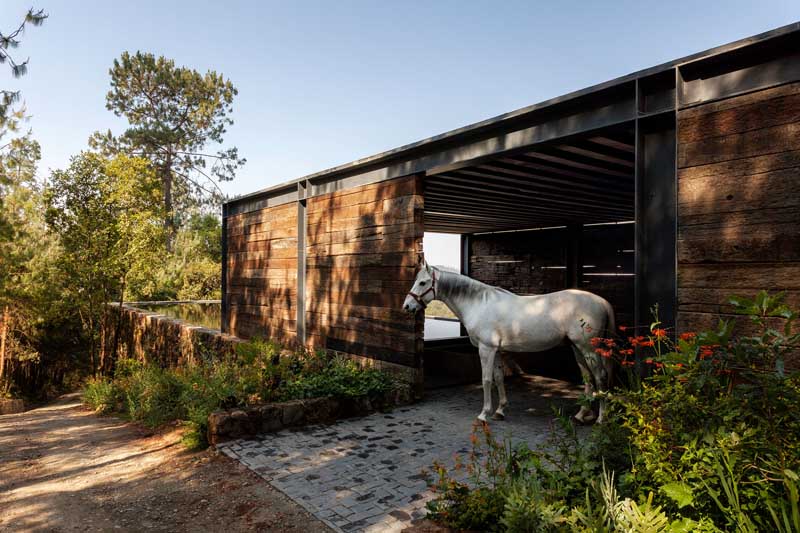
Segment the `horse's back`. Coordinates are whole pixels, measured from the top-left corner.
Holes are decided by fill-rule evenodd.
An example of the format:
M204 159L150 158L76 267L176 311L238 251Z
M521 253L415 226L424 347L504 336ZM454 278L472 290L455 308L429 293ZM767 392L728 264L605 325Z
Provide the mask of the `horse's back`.
M542 351L561 344L567 338L573 341L583 336L585 331L599 331L605 326L610 305L601 297L589 292L576 289L568 289L542 295L520 296L509 293L498 293L487 309L481 329L492 338L492 343L500 346L509 351Z

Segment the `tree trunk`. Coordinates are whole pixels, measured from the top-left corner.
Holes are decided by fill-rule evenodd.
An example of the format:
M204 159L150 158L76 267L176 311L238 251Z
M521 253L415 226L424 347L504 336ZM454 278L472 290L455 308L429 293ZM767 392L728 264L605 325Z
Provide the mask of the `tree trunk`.
M166 235L166 248L168 253L172 253L176 230L175 226L173 209L172 188L173 177L171 170L171 163L172 157L169 153L162 168L161 175L163 189L164 207L165 211L164 220L164 227Z
M2 380L5 368L6 350L6 341L8 329L8 324L10 315L8 306L4 306L2 318L2 323L0 326L0 380Z
M110 358L108 371L108 375L113 376L115 370L115 366L118 355L119 339L121 331L123 312L124 295L126 283L126 276L123 276L118 304L118 308L117 319L115 327L112 349L109 355Z

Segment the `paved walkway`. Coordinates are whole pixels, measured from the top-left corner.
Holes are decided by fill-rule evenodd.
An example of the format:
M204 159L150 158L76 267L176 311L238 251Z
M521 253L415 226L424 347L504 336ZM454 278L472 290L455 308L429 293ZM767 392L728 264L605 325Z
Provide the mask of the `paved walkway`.
M399 531L425 514L425 503L431 499L422 471L430 468L434 459L451 465L455 455L468 453L470 446L469 437L473 423L482 403L482 393L479 385L432 391L424 402L395 410L389 414L376 414L359 419L345 420L330 426L315 426L292 431L286 430L261 437L222 444L218 448L225 454L240 461L334 529L347 532L358 531L374 532ZM572 410L579 389L563 382L541 378L534 378L508 386L511 405L506 411L507 421L491 423L496 436L508 435L515 441L523 440L534 446L545 438L549 428L551 403L567 403Z

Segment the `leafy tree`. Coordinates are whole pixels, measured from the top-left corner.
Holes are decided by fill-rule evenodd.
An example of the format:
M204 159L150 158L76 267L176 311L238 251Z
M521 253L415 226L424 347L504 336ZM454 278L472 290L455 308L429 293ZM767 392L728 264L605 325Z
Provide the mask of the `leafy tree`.
M53 172L46 193L47 206L46 221L51 232L57 236L61 249L59 268L69 282L65 289L65 297L80 316L87 338L92 369L96 372L100 363L98 359L101 319L105 303L124 298L129 274L145 277L141 272L159 263L159 254L163 249L163 214L160 208L159 182L148 160L122 155L107 159L96 153L84 152L72 159L68 169Z
M204 150L208 144L222 144L226 127L234 123L230 117L233 99L238 92L231 82L212 70L204 74L185 67L177 67L172 60L139 51L132 55L125 51L110 69L111 89L107 95L106 106L118 116L125 117L131 126L120 136L115 138L110 132L94 135L90 142L94 147L110 153L124 152L147 158L160 179L164 214L164 225L167 235L167 250L171 252L177 230L176 219L193 207L208 205L221 200L222 193L216 182L232 180L238 167L245 163L234 147L207 154Z
M37 238L40 251L46 247L46 241L41 234L42 226L36 223L41 220L37 215L39 192L35 179L36 165L40 157L40 145L28 135L13 140L0 149L0 388L6 388L3 384L6 367L11 361L35 359L37 353L31 346L29 333L32 325L31 316L31 288L28 278L37 248L30 246L32 238Z
M27 74L28 59L21 61L17 60L11 52L19 47L21 37L27 25L40 26L48 16L43 10L34 11L32 7L17 28L9 33L0 32L0 63L6 63L10 66L13 77L17 78ZM0 90L0 129L15 128L22 115L20 110L12 111L11 106L18 101L20 95L18 91Z
M177 299L182 300L219 299L221 295L221 221L216 215L207 213L193 213L186 222L181 223L176 235L173 252L162 259L156 271L139 271L147 275L130 281L130 296L137 300L164 300Z

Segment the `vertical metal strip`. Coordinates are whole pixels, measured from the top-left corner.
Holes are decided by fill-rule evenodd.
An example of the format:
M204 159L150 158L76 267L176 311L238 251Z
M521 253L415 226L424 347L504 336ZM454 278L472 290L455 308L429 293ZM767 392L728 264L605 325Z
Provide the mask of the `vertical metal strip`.
M297 341L300 346L306 346L306 314L305 310L306 282L306 261L307 257L306 242L307 212L306 214L306 199L302 198L297 203L298 208L297 217L297 277L296 286L297 290L296 303L296 331Z
M460 267L461 273L466 276L470 276L471 243L472 239L472 234L461 234L461 263ZM463 337L468 335L465 327L461 323L460 328L459 335Z
M228 253L228 205L223 203L222 208L221 235L221 258L222 262L221 269L221 321L220 328L223 333L230 333L229 320L228 322L229 312L228 279L228 264L229 260Z
M642 184L643 176L642 168L643 162L642 154L643 150L643 144L640 120L641 108L640 100L641 96L640 80L637 78L635 88L635 101L636 117L634 127L635 134L634 139L635 148L634 153L634 228L635 232L634 239L634 327L636 332L641 332L640 327L642 323L641 309L642 305L642 288L643 282L642 278L643 236ZM641 376L646 376L647 370L643 363L641 349L637 346L635 350L636 371Z

